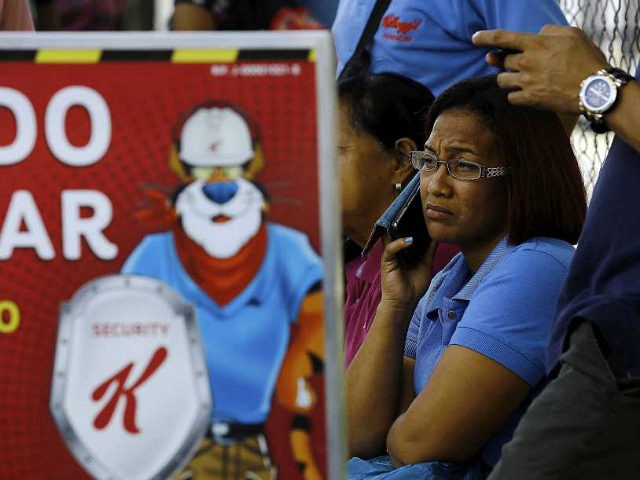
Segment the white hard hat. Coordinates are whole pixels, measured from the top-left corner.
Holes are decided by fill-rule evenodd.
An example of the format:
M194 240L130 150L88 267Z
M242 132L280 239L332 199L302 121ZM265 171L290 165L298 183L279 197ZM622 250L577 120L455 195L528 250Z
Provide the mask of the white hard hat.
M182 130L180 141L180 158L187 163L194 166L240 166L255 156L250 130L246 122L237 112L229 107L199 108L185 123Z

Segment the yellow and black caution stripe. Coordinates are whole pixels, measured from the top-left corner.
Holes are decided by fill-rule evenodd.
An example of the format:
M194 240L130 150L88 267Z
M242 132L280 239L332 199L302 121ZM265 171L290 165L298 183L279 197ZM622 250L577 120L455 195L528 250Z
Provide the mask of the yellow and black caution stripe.
M17 61L43 63L86 63L143 61L168 61L174 63L234 63L238 61L248 61L293 60L315 62L316 54L314 49L205 49L143 50L57 49L25 50L6 50L0 49L0 61Z

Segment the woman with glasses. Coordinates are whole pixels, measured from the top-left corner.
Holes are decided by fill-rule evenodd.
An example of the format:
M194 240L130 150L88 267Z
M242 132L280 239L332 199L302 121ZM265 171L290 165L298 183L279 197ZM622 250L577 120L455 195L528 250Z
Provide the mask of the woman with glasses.
M386 244L382 259L382 298L368 336L346 372L350 455L349 474L352 479L385 478L484 479L499 458L502 445L509 440L517 423L533 396L541 389L544 376L544 349L554 316L556 302L582 226L586 208L585 194L580 171L561 123L554 114L507 103L508 92L499 88L494 77L461 82L449 88L434 101L427 119L428 138L423 150L410 153L413 166L419 170L421 196L427 228L434 242L422 261L412 267L403 267L395 255L411 243L411 237ZM431 279L432 258L437 241L458 245L461 251L441 272Z

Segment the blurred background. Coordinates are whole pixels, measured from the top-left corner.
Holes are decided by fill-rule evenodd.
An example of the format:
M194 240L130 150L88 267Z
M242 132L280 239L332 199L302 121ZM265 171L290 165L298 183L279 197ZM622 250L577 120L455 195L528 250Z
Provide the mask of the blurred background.
M174 0L30 0L35 24L37 30L48 31L56 30L69 31L172 30L172 17L174 10ZM247 17L256 17L256 11L277 11L283 8L300 11L300 8L307 10L309 15L323 27L327 28L331 26L339 0L303 0L297 1L253 0L205 0L188 2L177 0L177 4L205 5L218 13L220 17L231 10ZM219 29L229 29L223 24L218 24Z
M183 30L278 29L330 28L339 0L30 0L36 29L41 31L170 30L179 29ZM640 55L640 0L558 0L570 24L581 28L598 44L608 57L611 64L633 74ZM572 136L573 147L580 160L586 186L590 194L612 139L612 134L595 136L581 117ZM186 11L186 21L179 20L175 29L174 14L176 7Z

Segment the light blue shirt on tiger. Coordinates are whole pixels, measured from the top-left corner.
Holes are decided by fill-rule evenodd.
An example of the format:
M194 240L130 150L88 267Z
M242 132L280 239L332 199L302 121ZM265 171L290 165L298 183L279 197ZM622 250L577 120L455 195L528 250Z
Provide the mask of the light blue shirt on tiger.
M214 407L211 413L211 422L263 423L270 411L272 398L277 379L289 342L291 326L297 320L303 299L322 279L321 259L313 250L305 234L275 223L267 223L267 249L259 270L245 289L226 305L218 305L189 275L180 261L171 232L147 235L131 254L122 268L123 273L149 276L163 281L170 286L186 301L194 305L207 366Z

